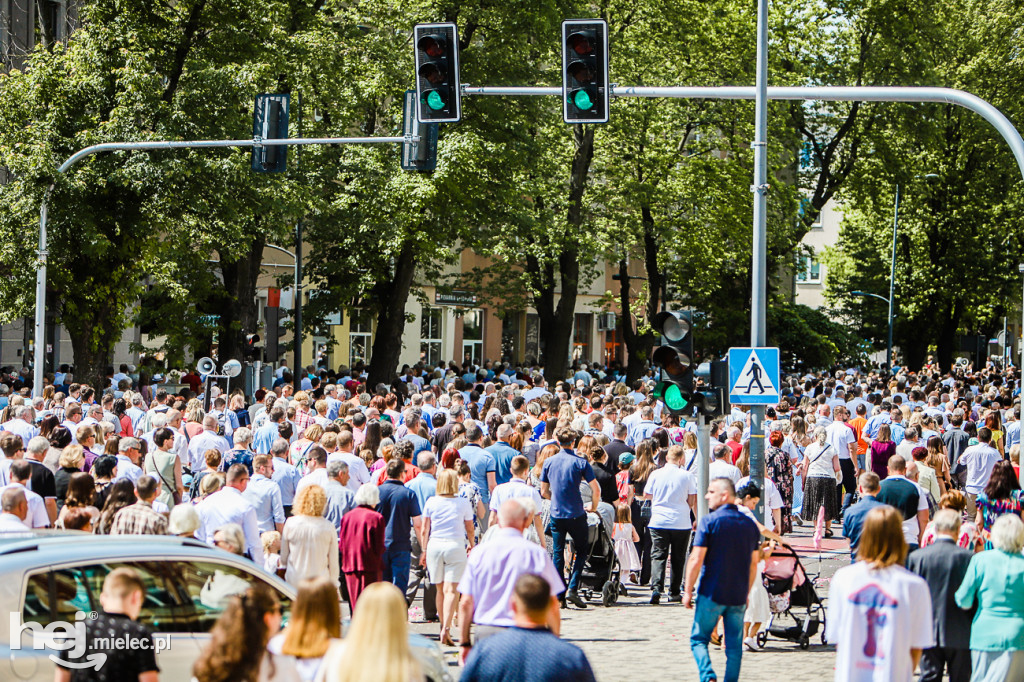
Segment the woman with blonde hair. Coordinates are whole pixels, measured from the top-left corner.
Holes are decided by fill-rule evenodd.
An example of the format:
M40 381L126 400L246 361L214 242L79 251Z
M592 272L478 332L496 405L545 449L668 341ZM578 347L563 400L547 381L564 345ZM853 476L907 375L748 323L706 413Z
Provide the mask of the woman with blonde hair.
M428 499L422 511L423 522L421 527L420 546L426 548L426 552L421 553L420 564L427 568L431 584L439 586L436 590L437 613L440 617L440 640L443 645L455 646L448 631L458 604L457 588L467 564L467 548L472 549L475 537L474 528L475 513L470 500L457 496L459 489L459 477L453 469L445 469L437 474L436 495Z
M338 535L332 522L322 516L327 501L324 489L320 485L312 484L301 489L295 496L292 510L294 515L287 519L282 530L280 562L285 569L284 579L292 585L297 585L304 579L327 577L337 586L339 576Z
M300 438L295 441L290 447L290 462L301 469L305 463L308 453L313 446L317 445L324 433L323 427L318 424L312 424L303 431Z
M322 678L325 682L421 682L423 675L408 643L407 606L404 595L390 582L378 582L370 585L362 592L345 639L331 648L324 660Z
M322 667L324 657L331 645L341 642L341 615L336 586L326 578L303 580L298 588L296 597L292 604L288 625L283 631L270 639L268 649L272 654L290 656L294 658L299 675L304 682L313 682Z
M203 431L203 422L205 415L201 401L193 397L187 404L184 415L185 419L182 428L189 439L193 438Z
M865 516L856 563L838 570L833 577L829 591L826 638L837 646L836 679L845 679L850 670L859 670L865 679L883 679L895 682L911 682L923 650L934 646L931 594L926 580L904 568L908 549L902 530L903 515L894 507L882 505L873 509Z
M54 475L58 510L63 506L71 477L76 473L82 472L84 463L84 449L81 445L73 444L64 448L58 461L59 467Z

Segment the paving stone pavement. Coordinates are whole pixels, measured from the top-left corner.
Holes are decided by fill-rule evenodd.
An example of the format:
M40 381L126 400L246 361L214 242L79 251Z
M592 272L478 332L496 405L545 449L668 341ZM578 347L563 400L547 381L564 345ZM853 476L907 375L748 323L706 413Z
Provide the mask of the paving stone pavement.
M693 611L676 604L649 605L650 588L627 586L629 596L621 598L616 605L606 609L596 604L585 611L572 608L564 610L562 637L585 650L599 682L622 682L660 680L698 680L697 668L688 647ZM803 650L795 643L771 637L761 651L744 653L740 680L754 682L819 682L833 679L835 653L834 646L821 644L820 638L815 636L808 650ZM790 540L800 553L803 566L811 574L821 574L816 583L819 596L825 600L828 590L828 580L836 569L849 563L845 540L839 537L824 541L820 567L817 552L811 548L811 529L798 527ZM437 624L422 622L421 604L416 602L410 612L412 630L437 639ZM719 647L711 647L711 658L720 680L724 674L725 654ZM454 677L458 678L457 649L445 646L444 651Z

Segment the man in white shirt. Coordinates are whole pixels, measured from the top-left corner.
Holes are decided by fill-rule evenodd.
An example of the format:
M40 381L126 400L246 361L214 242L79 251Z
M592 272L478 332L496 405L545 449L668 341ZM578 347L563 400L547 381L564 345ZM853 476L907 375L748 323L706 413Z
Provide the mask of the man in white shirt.
M287 452L289 448L288 439L278 438L273 443L271 447L271 454L273 461L273 470L272 481L277 484L281 492L282 502L286 517L291 515L291 510L297 486L301 479L301 472L293 465L287 461Z
M245 490L242 495L255 508L259 533L275 530L279 532L283 529L285 517L280 488L272 479L274 467L272 458L268 455L256 455L253 459L253 473Z
M346 431L341 431L338 435L338 451L329 454L327 462L329 464L334 461L343 461L348 465L349 477L346 487L354 494L362 484L370 482L370 473L365 463L359 456L354 453L354 440L352 434Z
M914 426L908 426L905 431L903 440L896 448L896 454L900 455L908 462L913 460L912 451L918 447L924 447L926 444L920 441L919 436L918 427Z
M31 466L27 460L19 459L11 462L9 473L10 483L2 489L3 491L14 489L22 490L26 496L28 511L24 522L32 528L50 528L51 522L43 497L33 492L27 487L30 483L32 471Z
M327 454L324 449L314 444L308 451L306 461L309 468L307 474L303 476L296 486L296 494L307 486L315 484L325 488L328 479L327 474Z
M988 482L995 464L1002 459L998 451L991 446L992 432L986 427L981 427L978 431L979 444L969 447L963 452L958 460L959 464L966 465L967 471L965 490L968 503L968 513L973 518L977 511L975 503L977 496L983 492Z
M15 533L26 533L30 530L26 521L28 517L29 509L26 492L16 487L6 487L0 495L0 506L3 510L0 514L0 535Z
M206 498L195 507L200 519L200 527L196 534L199 539L213 546L215 532L226 524L235 523L241 526L245 536L246 548L251 559L258 560L262 555L262 546L260 540L256 511L252 504L243 496L250 479L247 468L244 464L236 464L228 469L224 487Z
M34 426L35 410L30 406L26 405L22 405L14 409L14 418L0 425L0 430L7 431L21 436L24 443L28 443L31 439L39 434L39 429Z
M203 418L203 431L192 439L188 447L188 461L192 472L200 472L205 466L205 452L210 449L217 449L222 455L231 449L231 444L223 437L217 434L218 422L215 417L208 415Z
M856 491L856 480L857 474L856 457L857 439L852 427L845 423L849 415L845 406L838 406L834 412L835 420L825 428L827 441L835 450L839 456L843 480L840 490L845 489L846 493L842 501L842 512L853 502L853 496Z
M77 403L70 403L65 400L65 420L60 424L70 432L73 444L77 444L76 430L82 421L83 417L83 413L81 405Z
M517 455L512 460L510 466L512 478L509 482L497 485L492 493L490 501L490 512L489 527L498 522L498 514L501 507L507 500L525 498L530 500L534 506L535 513L534 520L534 529L537 537L528 532L527 537L543 545L544 532L540 513L542 501L539 491L528 483L526 479L530 467L528 459L522 455Z
M141 455L141 444L136 438L126 438L119 439L118 445L117 466L117 480L122 479L127 479L135 483L143 474L143 469L137 464Z
M711 463L709 467L709 482L717 478L728 478L735 486L742 476L740 470L735 466L730 463L732 450L726 445L720 443L712 447L712 452L715 459Z
M652 500L651 518L648 525L652 539L651 560L652 564L651 579L652 593L651 604L659 604L664 589L666 562L671 556L672 571L668 602L682 603L681 591L686 563L686 555L691 529L690 511L696 504L697 483L695 477L679 465L684 453L681 445L673 445L667 450L665 466L651 473L644 490L644 500Z

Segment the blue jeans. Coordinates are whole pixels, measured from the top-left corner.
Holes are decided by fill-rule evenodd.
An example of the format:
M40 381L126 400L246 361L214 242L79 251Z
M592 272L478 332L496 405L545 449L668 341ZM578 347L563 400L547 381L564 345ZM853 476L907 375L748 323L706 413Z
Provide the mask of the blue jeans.
M587 516L583 515L570 519L560 519L552 518L550 522L553 550L553 562L556 570L563 579L565 578L564 553L567 537L571 537L576 551L575 559L567 586L568 591L575 593L578 587L586 560L589 553Z
M724 637L726 660L725 682L738 682L741 664L743 624L745 605L729 606L719 604L707 597L700 595L696 599L694 619L690 638L691 650L698 668L701 682L717 679L708 651L708 643L720 616L724 622Z
M400 589L402 594L405 595L407 591L410 573L411 563L411 551L407 549L395 549L390 547L385 549L383 557L383 581L390 582Z

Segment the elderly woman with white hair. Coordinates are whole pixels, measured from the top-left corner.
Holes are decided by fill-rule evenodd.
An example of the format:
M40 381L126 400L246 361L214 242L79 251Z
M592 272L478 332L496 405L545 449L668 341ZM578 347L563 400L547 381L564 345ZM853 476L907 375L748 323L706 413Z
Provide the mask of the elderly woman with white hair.
M1017 514L1004 514L995 521L989 534L994 549L976 554L972 557L965 576L955 595L957 605L964 609L976 608L972 623L970 642L972 665L972 682L1010 682L1024 679L1024 559L1024 523Z
M382 563L384 549L386 522L383 516L375 510L380 501L378 487L371 483L364 483L357 491L355 495L356 508L350 511L342 517L339 534L340 568L345 578L351 608L354 612L360 594L369 584L383 580Z
M818 426L814 429L811 443L805 448L802 468L805 478L802 518L815 524L821 510L824 510L825 537L832 537L831 522L839 519L837 476L842 477L838 451L828 442L826 428Z

